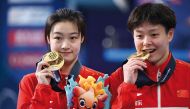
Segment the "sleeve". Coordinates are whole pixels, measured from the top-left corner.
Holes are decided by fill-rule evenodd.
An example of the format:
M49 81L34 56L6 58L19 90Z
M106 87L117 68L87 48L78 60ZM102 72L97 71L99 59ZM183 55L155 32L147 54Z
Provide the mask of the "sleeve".
M118 94L113 103L112 104L111 108L114 109L135 109L135 104L136 94L137 90L136 85L132 84L129 84L124 82L121 84L120 85L117 90Z
M132 84L128 84L124 82L123 81L123 71L121 66L120 68L119 68L109 76L109 78L107 79L105 84L108 85L109 85L109 89L112 95L111 102L111 108L114 109L134 109L137 89L136 86L137 85Z
M47 109L49 107L50 103L50 96L49 98L50 94L51 87L50 85L46 85L40 84L35 85L35 82L32 82L32 79L27 77L24 77L21 81L19 85L19 92L17 104L17 109Z

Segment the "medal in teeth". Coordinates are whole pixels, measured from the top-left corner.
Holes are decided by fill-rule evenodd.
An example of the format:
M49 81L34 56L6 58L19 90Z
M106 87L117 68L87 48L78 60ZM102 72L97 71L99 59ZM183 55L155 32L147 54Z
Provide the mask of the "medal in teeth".
M136 53L130 56L129 59L132 58L141 58L143 60L147 60L150 56L150 54L146 52L142 52L139 54Z

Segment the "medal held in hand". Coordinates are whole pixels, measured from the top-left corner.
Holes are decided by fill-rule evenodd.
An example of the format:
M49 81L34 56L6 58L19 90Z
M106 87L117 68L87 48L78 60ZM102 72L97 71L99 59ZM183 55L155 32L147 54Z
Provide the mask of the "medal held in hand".
M55 71L58 70L64 65L64 61L62 56L57 52L53 51L54 52L49 52L44 55L42 59L43 61L47 62L50 66L47 68L51 71Z
M65 90L60 88L58 85L58 84L61 80L61 75L60 77L59 71L64 64L64 62L63 58L58 52L52 51L53 52L49 52L44 55L42 59L44 61L48 63L49 64L48 68L46 65L45 67L54 73L53 74L54 77L52 78L51 79L50 83L53 90L57 92L65 92Z

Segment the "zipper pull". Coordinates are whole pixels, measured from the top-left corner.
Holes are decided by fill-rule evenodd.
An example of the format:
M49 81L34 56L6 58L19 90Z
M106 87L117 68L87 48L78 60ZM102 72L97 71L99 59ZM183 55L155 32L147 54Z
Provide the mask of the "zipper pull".
M69 75L65 77L66 85L69 84L70 85L69 79L71 79L71 75Z
M161 73L158 69L157 76L157 81L158 83L161 77Z

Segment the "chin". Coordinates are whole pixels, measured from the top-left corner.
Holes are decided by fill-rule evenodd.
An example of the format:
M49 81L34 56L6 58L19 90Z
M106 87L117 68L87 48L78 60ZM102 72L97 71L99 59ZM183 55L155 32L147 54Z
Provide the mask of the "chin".
M65 62L70 62L68 63L75 61L75 59L65 58Z
M148 61L153 64L156 64L157 61L156 60L154 57L149 57Z

